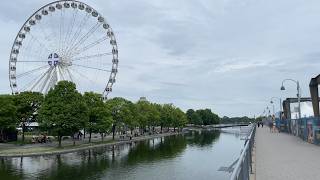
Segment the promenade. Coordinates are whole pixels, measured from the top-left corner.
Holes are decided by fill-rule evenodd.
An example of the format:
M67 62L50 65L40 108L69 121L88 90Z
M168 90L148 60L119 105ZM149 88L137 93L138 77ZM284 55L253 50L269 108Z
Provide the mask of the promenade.
M299 138L285 133L270 133L269 128L265 127L266 128L257 128L256 137L256 180L320 180L320 174L319 170L320 166L320 147L309 143L305 142Z

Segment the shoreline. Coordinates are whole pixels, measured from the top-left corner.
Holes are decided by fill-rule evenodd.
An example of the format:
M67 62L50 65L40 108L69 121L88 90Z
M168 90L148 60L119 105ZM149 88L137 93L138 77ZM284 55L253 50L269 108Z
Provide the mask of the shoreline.
M75 146L74 148L66 149L58 149L58 147L54 147L57 149L51 151L37 152L18 153L14 153L10 154L11 153L3 153L2 155L0 150L0 158L8 158L27 157L46 156L64 154L70 153L87 150L97 148L107 147L111 146L115 146L129 143L142 141L152 139L163 137L176 135L181 134L185 134L182 132L176 132L174 133L166 133L154 135L150 135L141 137L137 137L136 139L120 141L112 142L108 142L99 144L95 144L83 147L79 146ZM17 149L19 148L18 146Z

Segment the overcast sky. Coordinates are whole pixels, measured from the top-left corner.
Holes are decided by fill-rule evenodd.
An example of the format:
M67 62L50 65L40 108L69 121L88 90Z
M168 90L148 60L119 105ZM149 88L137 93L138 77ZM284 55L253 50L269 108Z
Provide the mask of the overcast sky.
M135 101L141 96L145 96L152 101L162 103L173 103L184 110L191 108L210 108L221 116L252 116L261 114L272 96L283 97L294 97L296 88L294 83L286 82L286 91L280 92L281 81L286 78L292 78L300 81L303 96L309 96L308 85L311 77L316 76L320 71L320 0L314 0L170 0L83 0L99 11L107 20L115 32L119 47L119 73L111 97L120 96ZM26 19L38 8L50 1L46 0L16 0L1 2L0 21L0 59L1 63L0 72L0 93L10 93L8 78L8 59L13 41L18 31Z

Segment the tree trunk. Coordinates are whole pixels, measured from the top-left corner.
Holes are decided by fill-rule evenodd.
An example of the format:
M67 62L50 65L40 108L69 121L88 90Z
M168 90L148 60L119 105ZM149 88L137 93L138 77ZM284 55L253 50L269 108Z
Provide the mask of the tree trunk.
M75 146L76 142L75 144L75 140L74 133L72 137L73 137L73 146Z
M113 125L112 128L113 140L115 139L115 133L116 125Z
M61 147L61 143L62 137L61 135L58 135L58 139L59 143L58 147Z
M0 136L0 141L4 141L3 130L1 127Z
M86 131L85 127L84 129L84 135L83 133L84 138L82 139L85 139Z
M174 127L174 132L176 132L176 127Z
M163 133L163 126L161 124L161 133Z
M101 140L104 141L104 133L100 133L101 137Z
M22 126L22 143L24 143L25 137L25 123L23 121Z
M90 128L89 135L89 143L91 143L92 132Z

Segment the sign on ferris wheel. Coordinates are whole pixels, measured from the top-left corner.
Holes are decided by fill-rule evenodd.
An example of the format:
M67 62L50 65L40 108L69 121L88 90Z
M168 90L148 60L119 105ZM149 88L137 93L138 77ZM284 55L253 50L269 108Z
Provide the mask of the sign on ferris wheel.
M117 42L114 33L104 17L100 13L90 6L82 2L73 0L60 0L48 4L42 7L32 14L21 27L13 43L10 55L9 64L9 76L10 86L13 94L17 94L24 91L31 91L40 92L45 94L61 80L66 80L74 82L80 91L88 91L101 92L104 98L111 92L118 70L118 51Z

